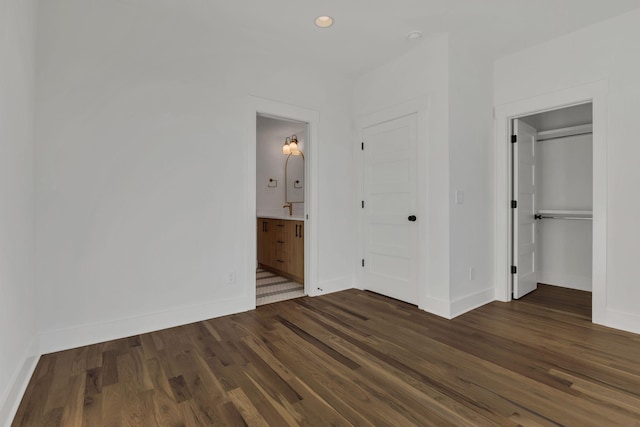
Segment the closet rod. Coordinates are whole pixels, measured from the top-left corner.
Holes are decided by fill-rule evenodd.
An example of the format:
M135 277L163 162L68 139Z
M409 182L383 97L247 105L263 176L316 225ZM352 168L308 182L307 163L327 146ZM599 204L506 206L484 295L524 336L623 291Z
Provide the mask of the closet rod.
M552 219L573 220L587 220L591 221L593 217L587 217L569 216L547 215L540 215L538 214L533 217L537 220L540 219Z
M540 138L536 140L538 142L551 140L560 139L576 136L584 135L588 135L594 133L591 131L587 132L584 132L566 135L553 137L545 138Z

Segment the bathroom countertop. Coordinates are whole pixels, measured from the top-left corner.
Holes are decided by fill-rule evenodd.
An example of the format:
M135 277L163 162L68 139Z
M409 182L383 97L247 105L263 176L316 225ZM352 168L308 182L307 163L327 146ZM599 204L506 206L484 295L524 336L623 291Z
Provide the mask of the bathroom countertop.
M304 221L304 216L302 215L295 215L291 216L284 214L286 215L268 215L270 214L263 215L259 214L258 213L257 218L267 218L272 219L289 220Z

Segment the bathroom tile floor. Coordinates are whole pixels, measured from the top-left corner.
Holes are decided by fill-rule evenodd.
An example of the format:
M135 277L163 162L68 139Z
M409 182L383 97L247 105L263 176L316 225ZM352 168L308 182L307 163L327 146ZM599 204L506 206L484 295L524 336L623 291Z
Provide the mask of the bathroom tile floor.
M256 269L256 305L258 306L304 296L304 285L262 269Z

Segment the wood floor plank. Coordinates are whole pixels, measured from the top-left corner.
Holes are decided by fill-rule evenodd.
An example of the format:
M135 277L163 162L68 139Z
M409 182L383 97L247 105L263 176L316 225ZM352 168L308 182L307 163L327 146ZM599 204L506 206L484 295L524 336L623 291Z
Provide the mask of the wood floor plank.
M47 401L47 396L50 390L54 374L54 369L56 358L55 353L41 358L38 363L26 390L13 422L13 425L34 426L32 425L44 424L41 421L45 415L44 407Z
M292 340L300 340L294 345L297 350L293 351L283 343L278 343L278 357L294 368L299 374L299 378L315 390L328 404L352 422L358 426L360 415L356 409L363 406L367 407L367 418L374 426L393 426L392 420L398 425L412 425L407 418L376 396L368 392L366 388L354 381L350 375L351 369L341 364L335 364L335 359L324 352L317 351L315 347L304 347L302 344L305 340L292 333Z
M58 408L63 407L67 401L68 397L68 389L72 365L75 358L75 349L63 352L58 352L56 355L55 365L53 369L53 380L50 386L50 391L47 396L47 401L44 410L47 411Z
M85 390L86 386L85 384L86 376L81 374L79 375L74 375L69 378L67 390L67 402L64 407L61 421L61 425L70 426L82 426Z
M417 376L408 375L396 368L399 364L395 359L390 364L391 356L387 355L372 354L370 347L368 352L364 350L344 336L340 336L340 332L317 319L310 318L310 323L300 321L301 325L306 325L311 328L316 327L325 329L327 336L336 348L363 366L369 373L362 376L364 381L368 383L368 387L375 387L379 385L384 389L393 389L398 390L397 395L388 397L398 406L403 406L403 412L412 412L414 408L422 408L412 415L418 418L429 413L423 408L432 408L437 412L444 415L446 419L455 421L455 425L491 425L488 418L460 404L439 390L444 384L440 382L439 387L431 387L425 384L421 384ZM323 336L322 329L316 331L317 336ZM367 382L369 378L375 378L375 383ZM405 402L412 402L412 405L404 405ZM509 421L503 425L513 425ZM444 406L442 402L448 402Z
M93 426L100 425L102 421L102 395L100 392L99 394L85 395L83 404L82 415L82 427L89 427Z
M123 422L122 415L122 410L125 404L124 395L121 384L112 384L107 386L103 387L102 396L102 403L101 407L102 411L100 419L102 425L106 427L111 427L122 426Z
M268 427L270 426L256 407L243 390L238 388L230 391L229 395L233 404L238 410L248 426L264 427Z
M252 311L41 356L13 422L12 426L158 426L405 426L640 426L640 336L591 324L589 293L542 285L530 295L510 303L493 302L449 321L398 301L369 292L351 290L313 298L304 298L267 305Z
M153 413L155 422L160 426L178 426L184 424L184 418L181 410L178 404L173 397L173 393L166 374L163 370L161 365L157 359L149 359L147 362L150 380L153 385L153 391L152 398L154 411Z

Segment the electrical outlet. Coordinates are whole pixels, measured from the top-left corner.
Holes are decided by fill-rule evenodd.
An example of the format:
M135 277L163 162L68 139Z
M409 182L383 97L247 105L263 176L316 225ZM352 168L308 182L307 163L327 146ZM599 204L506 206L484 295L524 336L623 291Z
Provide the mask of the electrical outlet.
M227 274L227 283L230 284L234 284L236 281L236 272L234 271L229 271Z
M470 267L469 270L469 280L474 282L476 273L475 271L475 267Z

